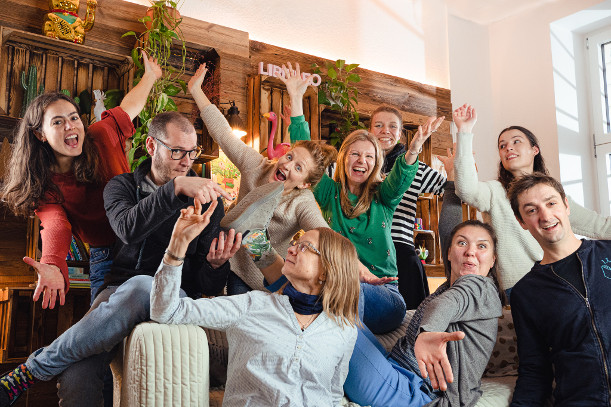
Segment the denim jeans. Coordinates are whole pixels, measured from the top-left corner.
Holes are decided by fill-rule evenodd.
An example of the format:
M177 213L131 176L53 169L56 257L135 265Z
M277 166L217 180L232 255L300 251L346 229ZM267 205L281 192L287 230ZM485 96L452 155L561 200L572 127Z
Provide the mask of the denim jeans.
M406 304L399 292L397 284L390 283L376 286L365 283L360 283L361 288L359 302L359 314L364 324L375 334L380 334L392 331L399 327L405 316L406 312Z
M109 287L100 292L90 310L81 320L71 327L49 345L33 353L25 364L37 379L47 381L58 375L58 393L60 400L60 406L79 406L88 407L101 406L104 371L114 356L115 346L128 336L137 324L150 320L150 294L153 278L150 276L143 275L134 277L117 287ZM181 290L181 296L185 296L185 292Z
M358 331L358 335L349 366L349 372L344 385L344 391L351 401L363 405L394 407L392 406L410 407L423 406L431 401L430 397L421 391L422 379L414 373L400 366L390 358L385 350L368 328L364 327Z
M98 291L103 284L105 275L110 269L112 265L112 255L110 247L90 247L90 256L89 260L90 262L89 275L91 286L91 300L90 304L93 304L96 295Z
M237 275L233 271L229 271L227 283L227 294L231 296L231 295L235 295L242 294L252 291L252 289Z

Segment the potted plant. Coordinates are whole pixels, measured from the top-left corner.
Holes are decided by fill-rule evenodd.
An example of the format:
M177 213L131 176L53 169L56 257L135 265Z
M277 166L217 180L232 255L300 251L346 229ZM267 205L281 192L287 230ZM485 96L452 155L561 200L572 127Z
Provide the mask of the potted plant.
M346 64L344 60L339 59L334 62L327 62L324 68L313 63L314 73L318 74L322 77L322 82L319 88L318 99L319 104L328 106L339 114L340 120L330 122L333 126L330 135L330 143L335 146L340 146L344 139L351 131L365 127L360 120L356 107L358 104L358 89L353 85L361 81L360 75L352 72L359 64Z
M147 14L139 20L146 28L140 35L131 30L122 36L133 36L138 40L137 45L132 51L132 59L136 68L134 76L134 86L139 82L144 73L144 67L140 59L141 50L145 51L150 57L156 59L164 74L155 84L148 97L145 107L139 115L139 124L132 139L132 146L128 154L128 159L133 170L147 157L143 154L144 145L148 132L148 127L152 119L160 112L177 110L176 103L170 98L180 92L187 93L186 83L180 78L185 71L186 46L180 26L182 19L178 11L183 0L156 0L151 2L151 7L147 10Z

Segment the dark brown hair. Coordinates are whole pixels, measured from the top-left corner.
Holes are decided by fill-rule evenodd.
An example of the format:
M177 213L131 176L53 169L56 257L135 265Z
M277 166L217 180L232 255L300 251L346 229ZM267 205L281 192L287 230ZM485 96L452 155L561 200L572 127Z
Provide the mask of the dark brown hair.
M534 172L534 173L517 178L511 183L507 194L510 201L511 207L517 219L521 222L524 222L519 211L519 204L518 200L520 195L526 191L540 184L548 185L556 190L559 194L564 204L566 205L566 195L561 183L552 177L546 174L538 172Z
M540 172L548 175L548 171L545 165L538 139L536 137L531 131L521 126L510 126L501 131L497 139L497 145L500 138L504 133L510 130L517 130L523 133L530 143L531 147L536 147L539 149L539 153L534 156L533 172ZM513 174L504 168L501 160L499 164L499 169L498 180L507 191L514 178Z
M451 263L449 260L449 253L452 248L452 243L453 239L458 232L465 227L472 226L479 227L485 230L489 235L492 241L494 255L498 260L497 249L498 238L496 234L491 226L478 220L467 220L455 226L451 232L448 241L447 261L445 261L445 275L449 283L451 276ZM497 268L496 266L497 262L495 262L488 274L492 279L496 287L502 305L507 304L507 298L504 290L499 280Z
M54 152L50 145L40 140L36 133L42 133L42 128L45 111L53 103L64 100L72 104L80 115L79 107L71 98L60 92L51 92L39 96L30 103L18 127L14 140L11 158L8 164L8 173L0 191L0 195L10 209L17 215L29 216L33 210L39 206L43 200L50 199L54 202L63 203L63 197L59 189L51 180L51 167L57 163ZM78 182L89 183L99 182L102 177L99 166L98 151L91 137L85 135L82 153L73 159L72 168L75 177Z

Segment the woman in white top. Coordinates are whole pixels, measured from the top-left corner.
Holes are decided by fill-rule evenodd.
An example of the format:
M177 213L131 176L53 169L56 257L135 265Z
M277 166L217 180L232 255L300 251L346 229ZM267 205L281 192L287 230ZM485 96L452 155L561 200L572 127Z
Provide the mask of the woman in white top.
M168 248L154 280L151 296L151 319L162 323L177 324L196 324L206 327L226 331L229 345L229 362L223 406L283 406L287 405L320 406L339 405L343 394L342 387L348 372L348 365L357 335L357 308L359 295L358 258L354 246L345 238L327 228L318 228L307 232L290 246L282 272L289 281L277 294L255 290L245 294L204 299L179 298L182 258L190 241L200 233L207 224L216 204L212 203L207 211L201 215L201 205L196 199L195 206L184 209L175 226Z
M538 140L532 132L520 126L508 127L501 132L498 138L498 151L500 159L498 180L479 182L472 152L473 138L472 129L477 120L476 110L470 105L466 104L455 110L453 117L458 130L457 139L457 151L454 163L456 193L464 202L475 207L482 212L486 221L492 225L498 237L498 267L500 283L504 289L509 290L531 269L535 262L542 259L542 250L534 238L520 226L514 215L506 194L509 185L514 178L535 172L548 173L542 157ZM597 239L611 239L611 220L582 207L569 198L571 210L570 219L572 228L575 233Z

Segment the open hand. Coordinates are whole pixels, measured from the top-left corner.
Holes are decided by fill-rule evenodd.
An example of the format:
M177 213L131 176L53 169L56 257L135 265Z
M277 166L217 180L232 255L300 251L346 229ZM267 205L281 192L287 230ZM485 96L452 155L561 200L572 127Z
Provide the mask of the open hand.
M221 231L218 238L214 238L210 247L210 249L206 258L209 264L215 269L220 267L236 253L241 246L242 234L238 233L236 234L234 229L230 229L225 239L225 232Z
M145 71L145 75L153 75L155 79L161 78L162 74L162 69L158 64L157 59L152 58L148 56L143 49L142 54Z
M447 148L447 156L441 156L437 155L437 157L442 163L444 167L447 174L447 178L450 182L454 180L454 163L456 147L456 143L453 143L453 148Z
M178 243L179 248L176 250L170 250L177 256L183 256L189 243L200 234L209 223L212 215L218 204L217 200L212 201L206 211L202 214L202 204L196 197L193 205L181 210L181 213L175 224L172 234L171 241L169 247L173 247L173 243Z
M453 383L453 374L446 350L448 341L453 341L462 340L465 335L462 331L450 332L452 333L442 332L421 332L418 336L415 343L414 351L420 371L422 377L425 378L429 377L433 388L442 390L443 391L447 390L447 383Z
M189 81L187 86L189 93L193 94L198 91L203 92L201 88L207 71L206 64L202 63L198 68L194 75Z
M474 126L477 120L477 116L476 111L474 107L468 104L464 104L464 105L456 109L453 113L453 120L457 127L457 131L460 132L471 133Z
M378 277L375 275L366 267L361 263L359 267L359 278L360 282L369 284L374 285L382 285L394 281L398 280L398 277Z
M57 266L38 262L29 257L24 257L23 261L34 268L38 274L38 282L33 297L33 301L38 301L41 293L43 293L42 306L43 310L47 308L53 309L55 305L56 301L59 295L59 305L65 305L65 282L62 274L60 270Z
M280 77L280 80L286 85L287 91L290 96L294 96L303 97L310 83L310 78L302 79L299 62L297 63L294 71L290 62L287 61L288 69L286 65L281 66L284 73L284 77Z
M432 133L436 132L442 123L446 116L442 116L440 117L429 117L424 125L420 125L409 146L408 150L413 153L419 153L422 149L424 142L430 137Z

